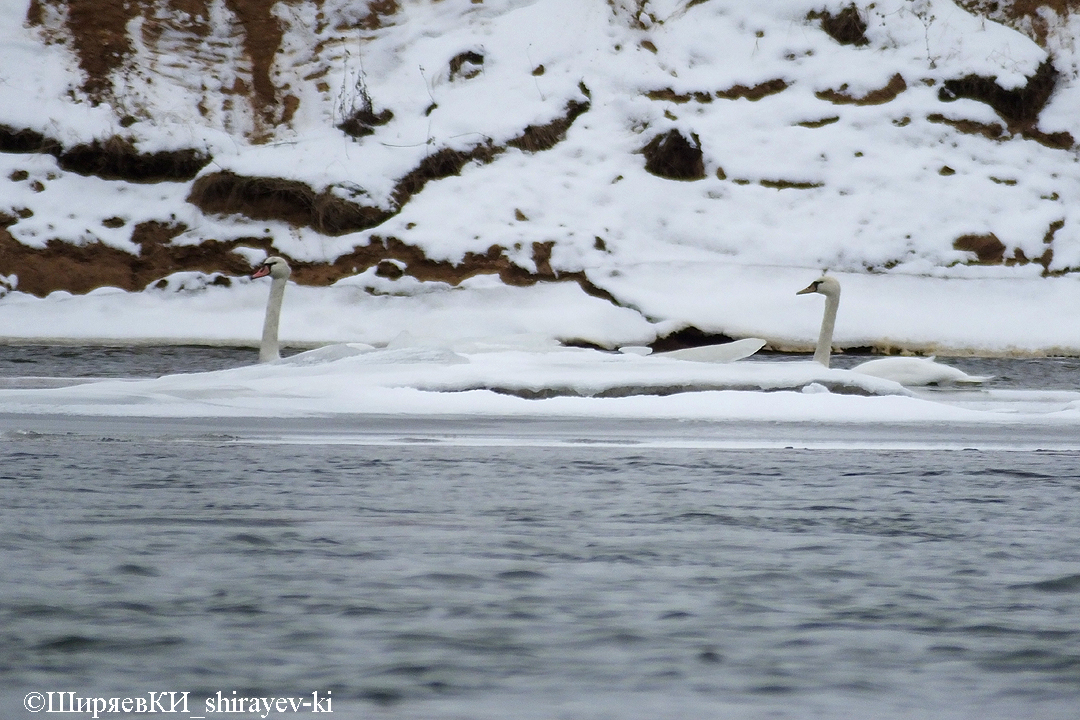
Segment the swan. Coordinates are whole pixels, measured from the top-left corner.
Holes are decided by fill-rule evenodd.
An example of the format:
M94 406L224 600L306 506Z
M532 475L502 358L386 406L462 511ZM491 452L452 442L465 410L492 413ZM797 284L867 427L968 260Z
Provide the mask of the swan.
M943 385L961 383L978 384L990 379L990 377L968 375L961 370L936 362L933 358L891 357L868 361L854 367L851 371L870 376L894 381L906 386ZM816 293L826 297L825 310L813 359L828 368L830 363L831 347L841 291L839 282L834 277L824 276L796 293L798 295Z
M270 275L272 280L266 310L260 347L259 362L270 362L280 359L278 339L278 333L282 302L287 281L291 273L291 268L283 258L275 256L270 256L250 276L254 279Z

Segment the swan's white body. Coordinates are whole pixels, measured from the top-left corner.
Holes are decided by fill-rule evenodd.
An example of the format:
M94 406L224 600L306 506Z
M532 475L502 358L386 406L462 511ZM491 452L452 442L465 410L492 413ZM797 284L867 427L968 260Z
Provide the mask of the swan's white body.
M284 293L287 281L291 273L291 269L285 260L279 257L273 256L266 259L262 265L252 274L251 278L257 278L269 275L272 280L266 310L260 347L259 362L270 362L280 359L278 336L281 311Z
M888 357L868 361L852 368L854 372L890 380L909 386L962 384L979 384L991 378L980 376L972 376L956 368L936 362L931 358L907 357Z
M933 358L892 357L872 360L852 368L853 372L894 381L906 386L942 385L960 383L975 384L983 382L991 378L969 375L958 369L935 362ZM829 368L832 340L840 298L840 286L838 281L826 275L795 294L819 293L826 297L825 311L814 356L814 360Z

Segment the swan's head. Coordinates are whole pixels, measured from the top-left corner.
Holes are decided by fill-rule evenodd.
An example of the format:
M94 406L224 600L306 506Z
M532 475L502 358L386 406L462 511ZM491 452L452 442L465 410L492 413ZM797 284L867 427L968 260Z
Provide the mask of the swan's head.
M279 278L286 279L291 275L291 269L287 262L282 258L277 256L271 256L264 261L251 275L252 279L263 277L268 275L275 279Z
M836 279L829 276L825 276L815 281L805 288L795 293L798 295L816 293L824 295L828 297L839 297L840 293L840 284Z

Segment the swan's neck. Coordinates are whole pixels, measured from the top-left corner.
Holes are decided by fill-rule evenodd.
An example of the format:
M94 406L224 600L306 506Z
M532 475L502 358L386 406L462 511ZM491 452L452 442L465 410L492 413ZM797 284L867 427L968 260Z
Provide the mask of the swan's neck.
M280 359L278 339L280 316L287 278L279 277L272 280L266 311L260 348L259 362L268 362Z
M830 294L826 296L825 310L814 356L814 360L829 368L832 342L839 302L839 295Z

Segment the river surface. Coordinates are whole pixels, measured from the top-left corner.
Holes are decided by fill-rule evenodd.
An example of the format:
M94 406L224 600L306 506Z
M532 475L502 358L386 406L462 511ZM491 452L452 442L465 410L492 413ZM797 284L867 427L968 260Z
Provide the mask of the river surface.
M658 718L1075 718L1080 702L1080 441L1069 427L807 427L694 422L387 418L142 420L0 415L0 718L93 717L92 713L31 713L39 700L132 698L168 691L188 700L163 717L644 720ZM0 351L0 372L9 378L133 376L123 352L90 361L86 351L23 348L21 361ZM247 364L252 350L146 349L168 373ZM1076 361L1035 362L1050 389L1075 389ZM971 373L1032 375L1007 361L996 368L963 367ZM255 698L284 698L272 711L247 712Z

